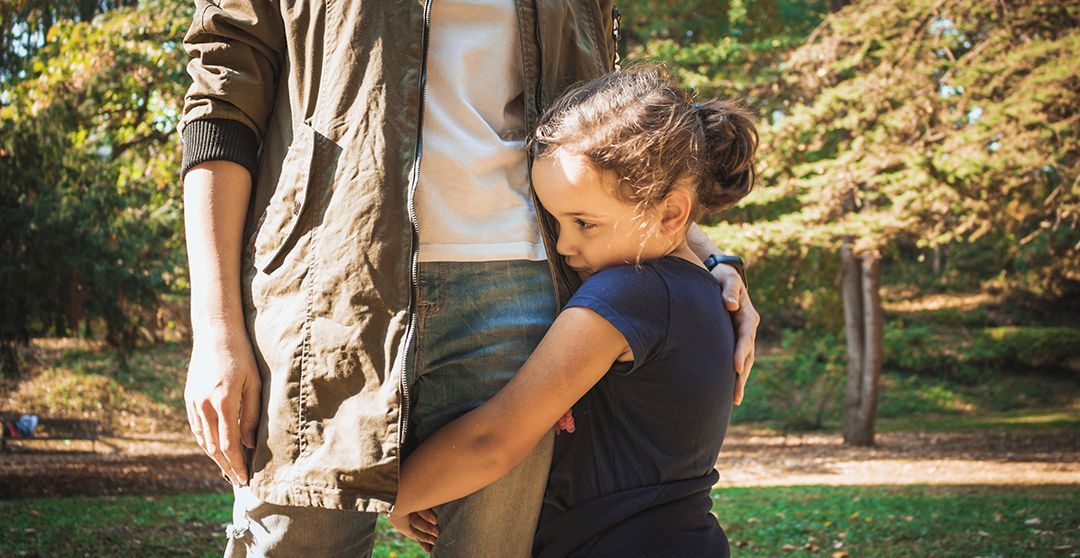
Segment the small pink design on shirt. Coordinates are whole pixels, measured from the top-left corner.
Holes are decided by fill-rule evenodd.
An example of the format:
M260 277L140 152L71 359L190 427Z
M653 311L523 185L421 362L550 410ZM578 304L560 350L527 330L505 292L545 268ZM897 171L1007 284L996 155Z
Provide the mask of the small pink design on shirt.
M574 419L572 415L572 409L566 412L559 420L555 427L556 435L562 431L569 433L574 433L575 427Z

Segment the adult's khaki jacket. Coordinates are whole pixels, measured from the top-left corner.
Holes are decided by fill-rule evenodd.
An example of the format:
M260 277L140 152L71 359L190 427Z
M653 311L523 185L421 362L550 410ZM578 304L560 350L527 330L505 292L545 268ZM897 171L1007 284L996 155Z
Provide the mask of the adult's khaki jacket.
M421 157L425 70L430 24L429 0L195 0L196 12L184 42L193 83L186 95L180 128L184 146L184 170L207 160L230 160L245 165L256 179L247 220L243 268L243 307L263 381L261 419L252 464L251 488L260 499L277 504L386 512L396 495L402 442L408 422L417 236L411 198ZM525 80L524 104L530 129L545 106L570 85L614 68L617 16L612 0L516 0ZM553 294L563 300L570 288L566 274L553 262ZM553 249L546 216L543 224L550 262Z

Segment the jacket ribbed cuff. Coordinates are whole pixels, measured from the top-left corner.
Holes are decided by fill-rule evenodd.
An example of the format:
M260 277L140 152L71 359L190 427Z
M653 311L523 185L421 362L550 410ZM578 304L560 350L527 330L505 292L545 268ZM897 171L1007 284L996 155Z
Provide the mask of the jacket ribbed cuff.
M236 121L224 119L207 119L190 121L182 132L183 150L181 173L181 180L190 168L203 162L215 160L227 160L244 166L249 172L254 182L256 173L258 154L258 140L256 134L244 124Z

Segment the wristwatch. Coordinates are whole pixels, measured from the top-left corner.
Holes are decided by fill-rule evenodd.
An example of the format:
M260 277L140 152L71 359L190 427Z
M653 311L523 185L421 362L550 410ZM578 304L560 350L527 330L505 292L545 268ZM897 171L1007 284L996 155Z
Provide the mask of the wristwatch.
M748 290L748 284L745 273L744 263L741 257L733 255L716 254L712 254L705 259L703 263L707 269L711 271L718 265L723 264L733 266L744 283L744 287Z

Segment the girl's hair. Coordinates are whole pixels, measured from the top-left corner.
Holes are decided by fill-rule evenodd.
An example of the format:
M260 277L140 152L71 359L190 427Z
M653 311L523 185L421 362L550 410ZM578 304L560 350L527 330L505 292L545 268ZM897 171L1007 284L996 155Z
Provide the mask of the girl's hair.
M662 201L676 185L692 186L699 204L691 216L696 220L703 211L717 211L731 206L750 192L755 181L754 159L759 138L750 112L732 100L714 99L698 104L660 67L649 64L639 64L618 72L607 74L569 90L542 115L529 144L533 154L537 159L560 149L585 157L599 169L614 172L618 180L617 196L644 209Z

